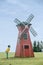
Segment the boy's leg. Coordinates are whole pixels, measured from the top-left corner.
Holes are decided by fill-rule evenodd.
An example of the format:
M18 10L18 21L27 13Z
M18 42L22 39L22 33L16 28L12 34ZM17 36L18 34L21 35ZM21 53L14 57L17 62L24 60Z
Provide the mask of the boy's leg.
M7 57L8 60L8 53L6 53Z

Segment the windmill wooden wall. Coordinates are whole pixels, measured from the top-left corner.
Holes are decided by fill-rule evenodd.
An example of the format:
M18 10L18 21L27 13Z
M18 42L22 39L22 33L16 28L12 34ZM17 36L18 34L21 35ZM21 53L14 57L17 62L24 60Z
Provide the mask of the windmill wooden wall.
M17 57L34 57L34 53L32 47L31 39L30 38L29 30L28 28L26 32L26 29L24 32L28 33L27 34L28 38L27 36L27 40L26 38L25 40L23 36L18 43L18 40L17 43L15 55ZM18 27L19 33L20 35L20 30L22 33L22 27L20 26ZM30 28L30 27L29 26L29 28ZM18 36L19 36L19 35L18 34Z

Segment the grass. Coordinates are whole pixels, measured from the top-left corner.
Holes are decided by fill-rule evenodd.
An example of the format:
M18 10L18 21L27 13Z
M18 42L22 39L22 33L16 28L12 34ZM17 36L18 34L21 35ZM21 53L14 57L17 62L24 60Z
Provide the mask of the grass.
M35 54L35 57L33 58L14 58L14 53L9 53L9 59L6 59L6 54L4 52L0 52L0 65L43 65L43 52L39 53L41 52L37 53L33 53Z

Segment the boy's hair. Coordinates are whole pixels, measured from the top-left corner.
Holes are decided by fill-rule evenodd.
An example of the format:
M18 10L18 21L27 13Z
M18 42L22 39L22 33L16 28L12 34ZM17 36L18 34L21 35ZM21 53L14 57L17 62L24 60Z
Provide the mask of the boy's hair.
M10 45L7 46L10 48Z

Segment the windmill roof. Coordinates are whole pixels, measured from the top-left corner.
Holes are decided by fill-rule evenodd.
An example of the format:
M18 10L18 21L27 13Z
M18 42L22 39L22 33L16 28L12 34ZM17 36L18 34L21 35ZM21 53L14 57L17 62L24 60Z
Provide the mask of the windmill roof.
M27 25L30 26L31 24L32 23L28 24L27 22L22 22L16 25L18 26L22 26ZM25 25L23 25L23 24L24 24Z

